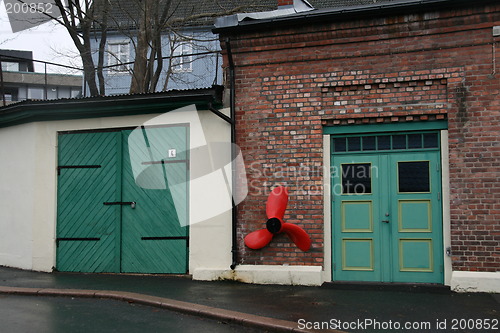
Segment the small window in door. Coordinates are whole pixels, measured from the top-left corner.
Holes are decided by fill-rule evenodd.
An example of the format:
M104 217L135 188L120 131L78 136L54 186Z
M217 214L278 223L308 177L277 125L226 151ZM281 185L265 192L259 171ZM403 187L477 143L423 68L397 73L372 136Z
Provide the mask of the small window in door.
M333 147L335 152L346 152L347 145L346 144L346 139L345 137L341 137L339 138L335 138L333 142Z
M376 150L376 137L374 136L366 136L362 138L363 146L363 151L371 151Z
M407 193L430 192L430 178L429 161L412 161L408 162L398 162L398 191L401 193Z
M342 164L342 194L372 194L371 181L371 163L354 163L352 164Z
M438 137L437 133L427 133L423 135L424 143L424 148L437 148L439 145L438 141Z

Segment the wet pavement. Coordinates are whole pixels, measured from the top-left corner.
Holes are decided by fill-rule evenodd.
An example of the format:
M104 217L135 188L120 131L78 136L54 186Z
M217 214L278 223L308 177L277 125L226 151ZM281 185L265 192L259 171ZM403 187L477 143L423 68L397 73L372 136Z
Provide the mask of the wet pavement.
M201 306L210 307L209 312L229 313L233 315L248 314L254 316L252 320L260 316L288 322L297 329L322 327L352 332L367 331L384 331L391 328L410 329L404 331L453 332L500 331L500 295L479 293L453 293L444 289L410 291L416 289L410 287L403 291L387 290L351 290L326 287L283 286L271 285L253 285L227 281L204 282L182 277L148 275L77 274L67 273L40 273L0 267L0 286L22 288L56 288L60 290L75 289L131 292L143 295L154 296ZM120 301L91 299L92 302L114 305L105 305L112 308L121 308L130 320L136 315L138 319L145 317L138 310L144 306L131 307L134 302L116 305ZM3 294L0 298L0 320L4 321L4 309L8 307L9 300L22 302L23 297L27 297L31 300L47 301L48 296L12 296ZM167 329L162 328L160 332L189 332L189 330ZM172 312L162 309L159 313L167 318ZM85 321L87 319L75 317L71 322ZM150 319L163 323L160 319ZM218 323L227 321L215 321L216 327ZM201 318L192 318L193 322ZM174 318L181 315L174 313ZM54 298L59 302L62 298ZM31 305L31 301L23 304ZM115 319L111 323L119 323Z
M49 297L0 295L0 306L1 332L13 332L22 333L26 332L49 333L65 333L70 332L74 333L121 332L139 333L160 332L181 332L196 333L201 332L214 333L259 332L259 330L226 323L201 317L197 317L138 304L104 299L75 298L67 297Z

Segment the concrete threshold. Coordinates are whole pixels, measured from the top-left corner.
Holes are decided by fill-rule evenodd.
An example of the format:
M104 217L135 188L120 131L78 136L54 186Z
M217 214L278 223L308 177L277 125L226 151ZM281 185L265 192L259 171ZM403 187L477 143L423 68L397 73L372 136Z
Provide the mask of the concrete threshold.
M93 298L101 299L100 298L117 300L161 308L190 315L199 316L211 319L274 332L316 332L312 330L299 329L296 322L254 315L235 311L212 307L204 305L137 293L120 291L96 290L65 289L45 288L29 288L0 286L0 294L20 295L29 296L51 296ZM333 332L342 333L342 331L333 330L323 331L321 332Z
M388 291L409 292L422 293L445 294L451 294L452 292L449 286L439 284L421 283L390 283L368 282L348 282L341 281L337 282L324 282L321 287L324 288L347 290L376 291Z

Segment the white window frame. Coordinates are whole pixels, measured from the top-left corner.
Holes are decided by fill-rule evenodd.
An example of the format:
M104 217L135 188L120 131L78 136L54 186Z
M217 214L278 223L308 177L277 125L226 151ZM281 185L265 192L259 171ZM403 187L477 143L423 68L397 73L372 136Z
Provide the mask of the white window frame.
M191 41L181 41L174 49L172 55L173 55L171 69L172 67L172 72L177 73L188 72L192 72L193 68L192 63L193 65L193 55L192 57L193 49L193 45Z
M130 43L125 41L119 42L108 42L107 49L107 66L114 66L112 67L108 67L108 74L119 74L128 73L130 69L130 64L126 64L130 62Z

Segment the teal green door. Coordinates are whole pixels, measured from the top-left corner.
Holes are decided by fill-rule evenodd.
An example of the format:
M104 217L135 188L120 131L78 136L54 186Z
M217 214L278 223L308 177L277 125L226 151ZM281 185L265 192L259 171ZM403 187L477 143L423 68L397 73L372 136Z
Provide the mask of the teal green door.
M345 146L337 143L337 150L332 157L332 163L335 173L332 180L333 216L333 280L340 281L409 282L418 283L443 283L443 262L441 196L440 155L437 144L421 145L411 150L410 136L401 135L387 136L385 138L373 136L356 137L356 145L349 150L349 136L335 139L345 142ZM407 143L403 146L395 146L396 140L405 140L400 137L406 137ZM377 146L379 139L381 144L388 138L389 146ZM364 150L364 141L369 142Z
M56 269L63 271L102 272L118 272L120 268L120 220L121 210L119 206L105 206L102 202L113 201L121 201L121 157L117 152L117 148L121 141L120 132L108 133L63 134L58 136L58 163L57 230L57 255Z
M124 207L122 218L122 246L121 271L126 272L153 273L186 273L188 239L187 234L187 165L188 159L186 146L187 134L187 127L180 126L166 128L150 128L145 133L148 147L142 146L142 140L138 143L134 140L129 140L132 131L125 131L123 137L123 145L133 149L124 149L124 161L131 161L130 152L142 155L134 149L146 150L149 152L141 162L144 168L134 177L132 163L128 162L123 165L122 199L126 202L136 202L136 208ZM164 158L168 151L176 152L166 159ZM140 133L139 137L144 138L144 133Z
M58 203L57 228L57 253L56 268L61 271L96 272L177 273L187 273L188 228L187 223L187 168L188 164L187 147L188 128L184 126L147 128L141 135L142 142L128 140L133 130L101 132L84 132L60 133L58 140ZM170 188L174 184L175 194Z

